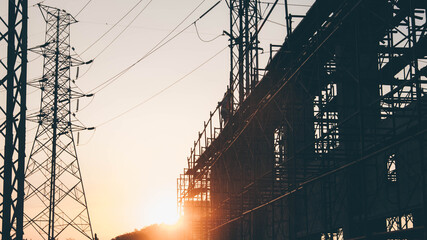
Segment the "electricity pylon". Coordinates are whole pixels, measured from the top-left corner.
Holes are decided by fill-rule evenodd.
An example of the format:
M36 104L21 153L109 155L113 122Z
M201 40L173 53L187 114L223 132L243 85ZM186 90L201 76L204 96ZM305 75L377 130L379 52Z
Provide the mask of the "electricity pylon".
M43 77L36 83L41 90L41 102L40 111L34 117L38 124L37 130L25 173L25 234L37 234L46 240L55 240L59 236L76 238L78 236L93 239L93 234L78 160L73 132L88 129L79 125L71 110L72 100L87 96L77 90L70 77L70 68L85 63L72 57L70 53L70 25L77 22L72 15L62 10L44 5L39 5L46 24L46 41L41 50L44 60Z
M27 38L28 0L10 0L8 1L2 1L1 7L7 7L8 18L0 17L0 72L1 76L0 81L0 145L5 146L0 151L0 178L2 182L0 186L0 196L1 200L0 213L1 230L2 240L9 240L13 239L22 240L23 236L23 213L24 191L25 137L26 105L27 61Z
M259 13L260 9L258 0L229 0L230 18L230 33L226 33L230 38L230 75L229 94L231 94L232 99L233 109L243 101L250 93L259 81L258 66L258 52L259 48L258 33L257 34L258 28Z

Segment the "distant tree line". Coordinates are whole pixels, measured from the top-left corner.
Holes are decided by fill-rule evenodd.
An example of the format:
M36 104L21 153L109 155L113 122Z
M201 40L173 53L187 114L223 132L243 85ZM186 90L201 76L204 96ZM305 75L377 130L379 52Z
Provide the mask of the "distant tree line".
M116 237L111 240L179 240L183 239L183 230L177 226L173 226L164 224L156 224L144 228L140 230L136 230L133 232L124 234Z

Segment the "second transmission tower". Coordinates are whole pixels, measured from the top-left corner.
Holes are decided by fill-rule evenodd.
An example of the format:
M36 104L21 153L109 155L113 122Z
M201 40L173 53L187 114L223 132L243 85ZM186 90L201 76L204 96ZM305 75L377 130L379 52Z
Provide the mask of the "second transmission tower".
M232 99L234 109L243 102L247 95L249 95L258 82L258 52L259 48L258 35L259 4L258 0L229 0L230 18L230 31L229 35L230 39L230 81L229 88Z
M46 240L53 240L59 237L66 238L84 237L93 240L93 233L86 200L73 132L86 129L85 127L77 125L71 110L71 104L73 99L86 96L77 91L70 78L70 68L84 63L73 58L70 53L70 25L77 22L71 15L64 11L56 8L39 5L41 11L46 22L46 42L43 47L42 52L44 59L44 68L43 77L37 83L42 93L40 110L34 118L38 123L38 127L26 170L25 207L25 235L33 238L36 234Z

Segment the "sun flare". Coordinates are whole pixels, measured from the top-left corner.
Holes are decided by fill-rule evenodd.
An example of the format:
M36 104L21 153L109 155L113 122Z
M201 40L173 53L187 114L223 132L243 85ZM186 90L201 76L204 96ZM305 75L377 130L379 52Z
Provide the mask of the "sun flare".
M169 216L165 215L167 214L163 215L166 217L162 220L162 224L163 223L170 225L174 225L178 223L179 217L177 213L173 213L175 214L169 214Z
M175 201L172 201L168 198L161 198L163 199L156 202L151 206L146 209L143 214L143 218L149 221L149 224L162 224L173 225L177 224L178 220L179 220L179 216L177 212L176 203Z

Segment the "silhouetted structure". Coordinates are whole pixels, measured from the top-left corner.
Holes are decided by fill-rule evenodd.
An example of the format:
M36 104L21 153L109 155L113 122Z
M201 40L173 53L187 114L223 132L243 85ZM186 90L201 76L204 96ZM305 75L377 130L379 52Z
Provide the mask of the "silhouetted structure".
M2 240L9 240L13 239L22 240L23 236L23 218L24 184L25 142L26 100L27 68L27 54L28 0L11 0L2 2L1 7L7 9L8 17L7 19L0 16L0 51L2 54L0 60L0 92L1 96L0 107L0 142L3 148L0 153L1 162L0 167L1 190L0 195L1 200L0 213L1 230Z
M136 230L133 232L123 234L112 239L113 240L183 240L182 233L182 228L179 226L172 226L164 224L155 224L144 228L140 230Z
M233 0L228 1L230 12L230 33L228 34L230 38L230 80L228 93L230 93L232 97L231 101L233 106L232 113L250 93L258 82L258 42L258 37L257 33L259 16L258 0L249 1Z
M230 84L232 90L250 87L251 91L244 91L226 122L220 116L222 104L213 112L200 133L188 159L188 166L178 180L178 205L189 228L185 235L186 239L369 239L427 239L427 159L425 151L427 140L427 23L427 2L423 0L317 0L296 28L290 26L293 15L287 13L288 36L276 55L271 58L259 82L256 70L243 82L238 76ZM227 6L234 8L255 6L257 1L250 0L230 1ZM249 68L239 69L253 57L240 53L236 72L247 72ZM232 58L234 58L233 41L246 38L240 30L230 35ZM239 18L246 18L249 11L238 10ZM231 9L231 28L237 22ZM252 23L244 22L240 29L248 29ZM236 70L232 67L232 77Z
M41 53L44 57L44 67L43 77L36 82L42 93L40 111L33 117L37 121L38 127L25 172L25 235L30 234L34 240L34 234L38 234L42 239L53 240L73 232L89 239L93 239L93 235L76 149L73 132L88 129L77 124L71 109L71 101L85 96L72 83L70 76L70 67L85 63L70 56L70 25L77 22L72 16L63 10L38 4L46 22L46 40Z

